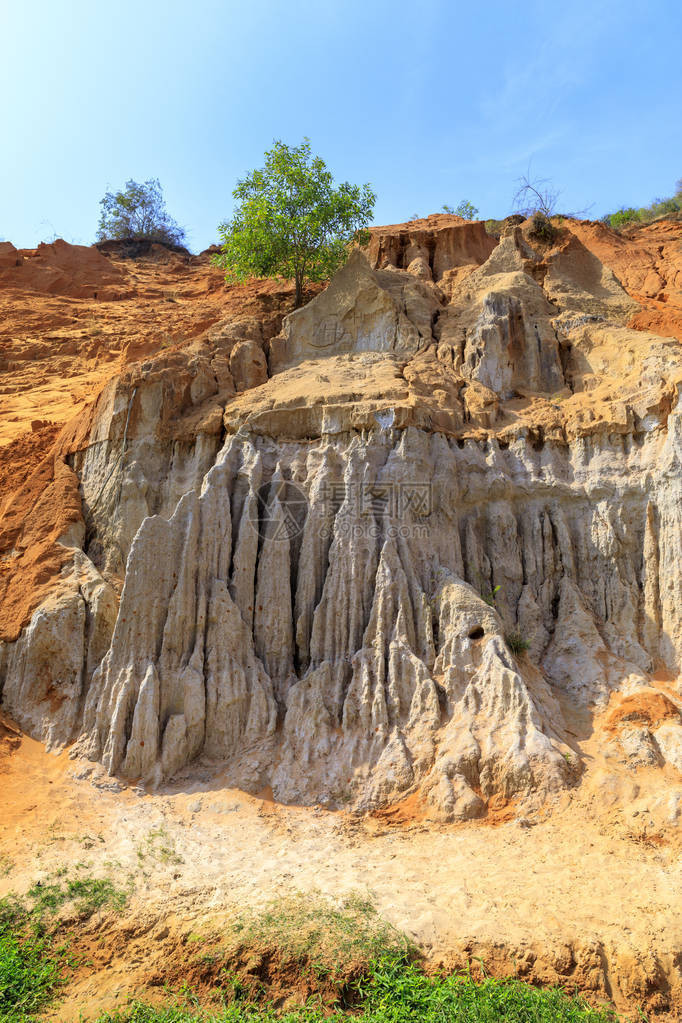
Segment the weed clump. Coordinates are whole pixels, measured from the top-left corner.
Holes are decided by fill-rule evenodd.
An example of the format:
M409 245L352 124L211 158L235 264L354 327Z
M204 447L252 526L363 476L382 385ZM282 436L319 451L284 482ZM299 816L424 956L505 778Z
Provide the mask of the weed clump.
M550 219L541 212L535 212L531 219L531 225L528 234L529 239L540 243L544 245L552 245L557 239L559 235L559 230L555 227Z
M505 635L505 640L510 650L515 656L519 656L529 649L530 649L531 644L520 632L516 631Z

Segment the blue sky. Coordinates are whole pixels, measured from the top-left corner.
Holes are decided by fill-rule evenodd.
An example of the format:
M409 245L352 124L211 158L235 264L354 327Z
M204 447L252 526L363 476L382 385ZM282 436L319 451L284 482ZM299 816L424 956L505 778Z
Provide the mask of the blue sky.
M375 223L399 222L469 198L487 218L510 213L515 181L526 169L554 180L566 211L592 206L591 216L671 193L682 172L682 4L677 0L582 0L561 6L552 1L455 3L447 0L142 0L35 0L0 4L0 236L24 248L56 235L87 244L94 239L101 196L129 179L160 178L170 212L186 229L194 252L215 241L217 224L231 213L234 182L257 165L275 137L295 145L306 135L339 180L370 181L378 194Z

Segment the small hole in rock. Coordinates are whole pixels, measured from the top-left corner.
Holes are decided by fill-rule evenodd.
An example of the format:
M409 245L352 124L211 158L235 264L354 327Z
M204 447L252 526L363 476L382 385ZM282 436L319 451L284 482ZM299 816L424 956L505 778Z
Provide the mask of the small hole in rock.
M484 635L484 628L480 626L477 626L469 632L469 638L474 640L482 638Z

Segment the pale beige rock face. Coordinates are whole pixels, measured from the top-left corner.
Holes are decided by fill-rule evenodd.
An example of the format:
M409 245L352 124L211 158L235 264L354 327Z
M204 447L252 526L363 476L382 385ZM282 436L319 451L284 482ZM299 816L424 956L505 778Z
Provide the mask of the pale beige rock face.
M27 732L46 743L48 749L60 748L71 740L79 723L84 697L90 677L109 647L118 609L114 591L81 550L74 550L73 566L65 571L58 587L35 612L30 623L16 643L0 643L0 677L5 681L2 690L2 705Z
M22 724L58 743L78 735L76 752L102 762L110 772L154 784L198 762L252 792L270 786L277 800L370 810L417 794L442 819L468 820L514 800L530 810L580 778L580 763L574 749L575 725L605 708L614 694L639 692L658 668L677 675L682 657L682 349L677 341L633 332L623 325L634 304L592 255L586 270L573 241L541 258L514 228L490 251L477 235L477 267L451 283L449 303L434 280L458 267L421 235L404 244L397 269L384 238L374 268L357 251L323 294L288 317L269 347L269 374L255 329L231 348L229 366L202 352L174 372L147 367L126 384L115 383L101 396L88 444L72 457L82 485L89 543L74 559L91 582L40 608L16 645L3 651L3 703ZM653 728L635 725L620 738L622 759L680 769L682 729L676 719ZM125 577L117 610L103 579ZM59 694L59 709L49 711L51 692Z
M237 391L243 391L258 386L266 381L268 377L267 368L267 362L261 346L252 340L238 341L230 353L229 368Z
M81 748L114 771L154 780L200 753L231 764L234 782L252 789L270 785L279 800L370 807L397 800L417 788L446 819L482 815L491 797L543 796L572 781L567 733L557 696L604 706L611 690L627 683L643 684L661 645L647 618L647 603L661 620L676 613L640 584L643 546L675 550L680 528L679 508L672 509L671 532L655 524L644 487L651 479L647 446L634 450L625 465L607 468L612 452L596 445L529 453L523 441L488 454L473 440L461 447L443 437L413 429L352 439L344 436L282 446L275 438L230 436L201 489L184 497L171 519L145 518L132 545L114 640L90 688ZM258 536L256 495L263 482L293 479L310 500L301 534L278 539L283 510L276 500ZM365 486L418 482L428 486L429 514L365 515L354 498ZM139 761L139 734L157 734L149 717L156 671L161 689L159 723L166 722L155 763ZM530 640L535 663L512 655L504 636L517 630ZM670 433L657 453L661 483L676 464ZM671 668L676 666L682 646L679 627L669 628ZM604 488L606 479L618 495L618 505L587 496ZM679 566L668 562L665 571L678 578ZM480 598L495 592L495 609Z
M390 271L373 272L361 251L356 249L325 291L305 306L286 317L282 334L271 341L270 368L275 373L296 365L307 359L353 352L366 352L412 354L432 341L431 320L443 297L433 288L421 283L412 274Z

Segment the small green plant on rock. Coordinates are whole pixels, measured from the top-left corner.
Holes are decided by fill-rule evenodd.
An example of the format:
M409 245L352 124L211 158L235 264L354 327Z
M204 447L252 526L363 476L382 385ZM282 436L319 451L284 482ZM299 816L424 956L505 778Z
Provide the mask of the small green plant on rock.
M149 831L144 842L140 843L137 849L137 856L140 866L148 866L154 863L159 863L173 865L183 864L183 859L177 852L173 841L166 828L162 826Z
M276 949L284 960L298 964L303 969L325 970L333 975L342 974L345 969L362 962L366 967L373 958L388 949L405 954L411 951L411 945L404 935L381 918L369 899L359 893L351 893L337 904L317 894L296 893L276 898L260 911L247 911L235 920L232 940L245 945Z
M487 593L482 595L482 598L486 604L487 604L491 607L495 607L495 599L496 595L501 588L501 584L497 584L491 591Z
M520 656L530 648L531 644L520 632L514 631L505 635L505 640L512 653L516 656Z

